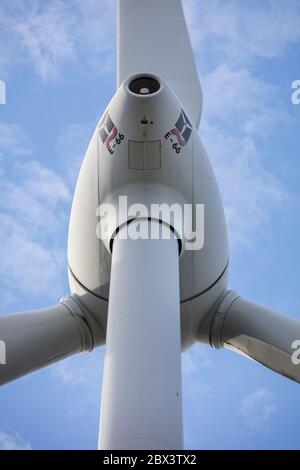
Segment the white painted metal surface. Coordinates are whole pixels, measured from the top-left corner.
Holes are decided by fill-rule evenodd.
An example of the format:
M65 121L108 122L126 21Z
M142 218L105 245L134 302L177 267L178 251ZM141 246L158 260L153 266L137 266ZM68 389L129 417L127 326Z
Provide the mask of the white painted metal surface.
M169 240L121 240L126 228L123 228L115 239L113 248L106 348L102 393L99 449L182 449L183 443L182 428L180 318L179 311L179 267L178 242L174 237ZM159 223L145 221L140 223L148 226ZM135 226L140 222L132 222Z
M117 83L118 87L129 76L139 73L150 73L159 75L170 85L196 127L199 125L202 107L202 93L188 33L182 8L181 0L118 0L118 36Z
M241 353L273 370L278 373L300 383L300 321L274 312L269 309L246 300L242 298L237 294L231 291L227 295L219 307L214 326L212 338L212 343L217 347L221 346ZM293 361L293 354L295 357Z
M6 364L0 366L0 385L8 382L73 354L92 349L93 345L91 334L89 328L78 310L78 306L69 298L62 303L49 308L28 312L0 317L0 338L4 343L6 347Z
M196 129L192 129L190 137L178 154L172 147L176 139L170 132L182 114L181 105L166 83L156 76L161 86L156 94L145 96L131 93L128 86L135 77L131 77L120 86L100 121L94 134L83 163L76 187L71 213L68 249L68 261L72 273L70 286L73 293L79 294L84 288L100 298L108 300L109 292L111 255L109 249L110 236L106 242L96 237L96 226L99 220L96 214L98 204L113 204L123 222L130 218L127 213L119 213L118 207L119 197L127 197L128 206L138 203L150 208L151 204L166 204L170 207L174 204L194 204L204 204L204 247L200 250L183 252L180 258L180 292L181 302L186 304L191 299L199 298L219 281L228 262L229 254L226 226L223 207L217 183L209 160ZM112 121L117 131L124 139L118 143L113 141L108 149L101 139L101 132L108 120ZM208 312L206 308L190 308L193 319L193 325L198 325ZM181 314L183 343L187 343L186 333L188 326L183 324L190 319L186 314ZM113 222L110 228L111 237L119 226ZM226 289L225 276L222 285Z

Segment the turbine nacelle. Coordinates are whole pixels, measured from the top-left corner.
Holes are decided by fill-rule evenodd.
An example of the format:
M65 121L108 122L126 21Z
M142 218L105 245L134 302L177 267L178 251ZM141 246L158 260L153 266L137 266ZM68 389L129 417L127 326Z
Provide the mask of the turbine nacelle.
M68 253L71 291L80 295L83 290L93 292L96 297L109 300L110 269L113 241L120 228L135 219L145 219L160 220L162 228L170 226L180 243L180 289L182 309L182 345L192 344L196 337L190 334L192 323L197 325L206 314L210 305L202 304L201 294L218 285L218 291L224 291L226 284L225 272L229 256L224 212L217 184L208 158L194 125L174 93L163 79L153 74L137 74L128 78L122 83L108 106L95 131L82 165L75 192L70 222ZM200 301L194 316L190 300L196 298ZM128 232L136 227L129 225Z

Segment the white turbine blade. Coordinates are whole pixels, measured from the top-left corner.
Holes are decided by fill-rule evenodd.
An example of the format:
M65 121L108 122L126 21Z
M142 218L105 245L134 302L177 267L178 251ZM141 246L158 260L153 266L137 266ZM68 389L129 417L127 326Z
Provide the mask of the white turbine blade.
M78 305L70 297L63 300L63 303L44 309L0 317L0 339L1 343L0 368L0 385L8 382L78 352L90 351L93 345L89 328L78 310Z
M199 126L202 104L202 93L182 7L181 0L118 0L118 46L117 69L117 80L118 86L130 75L142 73L152 73L161 76L172 88L187 113L196 126Z
M226 348L234 350L260 363L278 373L295 381L300 383L300 321L281 315L263 307L246 300L231 292L225 298L218 310L212 332L212 342L213 346L218 347L222 346Z

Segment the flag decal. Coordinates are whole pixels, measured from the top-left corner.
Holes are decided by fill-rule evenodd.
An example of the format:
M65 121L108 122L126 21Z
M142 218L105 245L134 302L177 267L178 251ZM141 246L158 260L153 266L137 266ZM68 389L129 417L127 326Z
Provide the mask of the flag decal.
M179 154L181 150L181 148L185 146L189 140L192 133L192 125L186 114L182 109L180 114L175 124L173 129L172 129L165 135L165 139L170 141L174 150Z
M124 138L123 134L119 133L117 128L113 122L109 114L107 112L106 118L105 118L103 123L99 129L99 134L102 141L108 150L110 154L113 154L116 146L119 145Z

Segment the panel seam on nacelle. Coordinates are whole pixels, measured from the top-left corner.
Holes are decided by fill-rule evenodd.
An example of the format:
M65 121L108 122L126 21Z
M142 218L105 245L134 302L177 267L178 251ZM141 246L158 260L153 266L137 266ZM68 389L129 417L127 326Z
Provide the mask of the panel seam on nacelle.
M225 266L225 267L218 278L208 287L199 293L192 296L186 299L180 300L180 304L183 304L190 301L194 300L207 292L217 284L225 273L228 267L229 263L229 258ZM69 264L68 263L68 267L69 269L71 274L75 280L82 288L94 296L104 301L108 302L110 300L107 298L103 297L100 295L95 293L85 286L77 277L72 270Z

